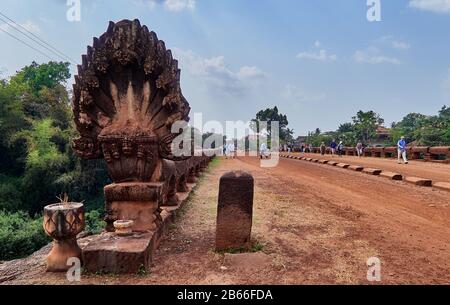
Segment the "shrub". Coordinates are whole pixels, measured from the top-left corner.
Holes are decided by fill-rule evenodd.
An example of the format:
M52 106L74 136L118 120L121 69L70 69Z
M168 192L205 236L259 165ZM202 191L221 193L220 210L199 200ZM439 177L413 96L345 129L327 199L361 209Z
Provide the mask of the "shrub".
M50 242L51 240L45 233L42 226L42 217L32 219L24 212L18 212L12 213L0 211L0 260L7 260L19 258L27 256Z
M19 210L21 203L20 199L21 197L21 182L19 178L4 176L0 174L0 210L4 210L12 212Z
M102 217L101 213L97 210L93 210L91 211L86 213L85 216L85 232L92 234L97 234L101 232L104 228L105 227L105 223L102 219Z

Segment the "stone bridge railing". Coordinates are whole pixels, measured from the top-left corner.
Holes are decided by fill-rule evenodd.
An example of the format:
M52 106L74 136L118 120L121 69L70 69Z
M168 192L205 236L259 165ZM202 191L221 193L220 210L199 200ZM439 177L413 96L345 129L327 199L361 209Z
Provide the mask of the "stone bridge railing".
M407 147L407 154L410 159L415 160L434 161L450 163L450 146L431 147L419 146L412 147ZM397 158L397 147L368 147L363 149L364 156L370 157L391 158ZM344 154L348 156L357 156L356 148L352 147L344 147ZM320 148L314 147L310 153L320 153ZM326 150L326 154L331 154L331 149L328 147Z

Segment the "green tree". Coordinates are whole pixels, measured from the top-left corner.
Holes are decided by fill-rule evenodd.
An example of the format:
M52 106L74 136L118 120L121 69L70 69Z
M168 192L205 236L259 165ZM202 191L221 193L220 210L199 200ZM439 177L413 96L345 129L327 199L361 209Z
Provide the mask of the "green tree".
M279 126L279 136L282 144L286 143L291 140L293 136L294 130L290 129L287 127L289 123L287 117L287 115L280 113L277 106L263 110L262 110L257 113L255 118L251 122L251 128L256 132L261 131L262 126L260 126L260 122L267 122L267 131L269 139L271 138L272 131L271 127L273 122L278 122Z
M23 128L29 127L29 124L26 120L20 97L23 87L16 85L11 85L7 80L0 80L0 164L0 173L12 175L19 175L23 172L24 162L24 158L22 157L26 152L26 147L22 141L22 143L18 142L13 143L11 139L15 133Z
M65 85L66 80L70 78L69 63L58 62L51 62L43 64L38 64L34 62L30 65L25 67L12 77L9 82L11 86L20 88L21 94L21 101L24 113L29 120L42 119L48 117L52 117L56 125L64 129L68 128L68 124L70 121L70 110L68 94Z
M356 116L352 117L355 135L360 140L365 144L369 143L371 140L375 139L376 135L376 130L378 125L383 125L384 121L379 115L373 111L368 111L366 112L362 111L358 111Z
M392 144L394 144L400 136L405 136L408 143L415 142L416 145L434 146L445 145L450 145L450 108L445 106L444 105L437 115L429 116L417 113L411 113L405 116L400 122L392 124L391 134L393 140Z

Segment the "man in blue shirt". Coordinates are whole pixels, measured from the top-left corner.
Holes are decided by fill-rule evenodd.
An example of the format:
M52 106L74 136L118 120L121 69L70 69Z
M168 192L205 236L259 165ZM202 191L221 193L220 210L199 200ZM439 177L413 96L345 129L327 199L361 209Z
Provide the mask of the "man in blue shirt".
M407 158L406 155L406 143L405 138L403 135L400 140L399 140L397 144L398 152L398 161L399 165L401 162L401 158L403 158L404 163L407 164L408 164Z
M335 142L334 138L330 145L332 155L334 155L336 151L337 145L336 140Z

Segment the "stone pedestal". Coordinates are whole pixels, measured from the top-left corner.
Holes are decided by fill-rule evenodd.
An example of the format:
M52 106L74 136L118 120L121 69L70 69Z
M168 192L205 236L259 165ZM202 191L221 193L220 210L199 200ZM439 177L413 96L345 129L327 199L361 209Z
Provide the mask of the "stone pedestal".
M54 239L52 249L46 259L47 267L46 271L53 272L63 272L69 269L70 266L67 265L68 259L74 257L81 258L81 250L77 243L76 236L83 230L85 225L84 218L84 207L82 203L72 203L66 202L49 205L44 208L44 218L43 227L46 233Z
M221 177L220 181L217 218L216 239L216 249L220 251L232 248L246 248L250 246L251 231L252 225L253 198L254 192L254 179L250 174L240 171L236 171L227 173Z
M148 271L152 264L155 252L159 245L162 236L168 232L171 224L176 220L176 215L183 207L186 202L190 192L195 186L195 184L187 184L188 192L178 193L179 203L177 206L162 206L159 215L161 221L156 229L144 232L134 232L127 236L120 236L112 232L106 232L99 235L92 236L87 244L83 246L82 253L84 269L90 272L123 273L136 273L144 270Z
M136 273L143 267L146 271L151 262L151 254L157 247L157 239L154 232L142 233L134 233L128 236L119 236L114 233L108 232L95 236L83 250L83 255L84 269L90 272L125 273Z
M159 207L162 203L163 197L163 183L152 183L131 182L127 183L116 183L108 185L104 188L105 200L105 205L107 214L105 220L107 223L107 231L114 232L113 222L117 220L133 220L133 231L148 231L155 230L161 222L160 210Z
M49 272L64 272L68 270L71 266L67 264L70 258L74 258L73 257L81 259L82 253L81 249L77 242L76 237L73 237L69 239L58 240L54 240L52 249L47 257L46 262L47 266L46 271Z

